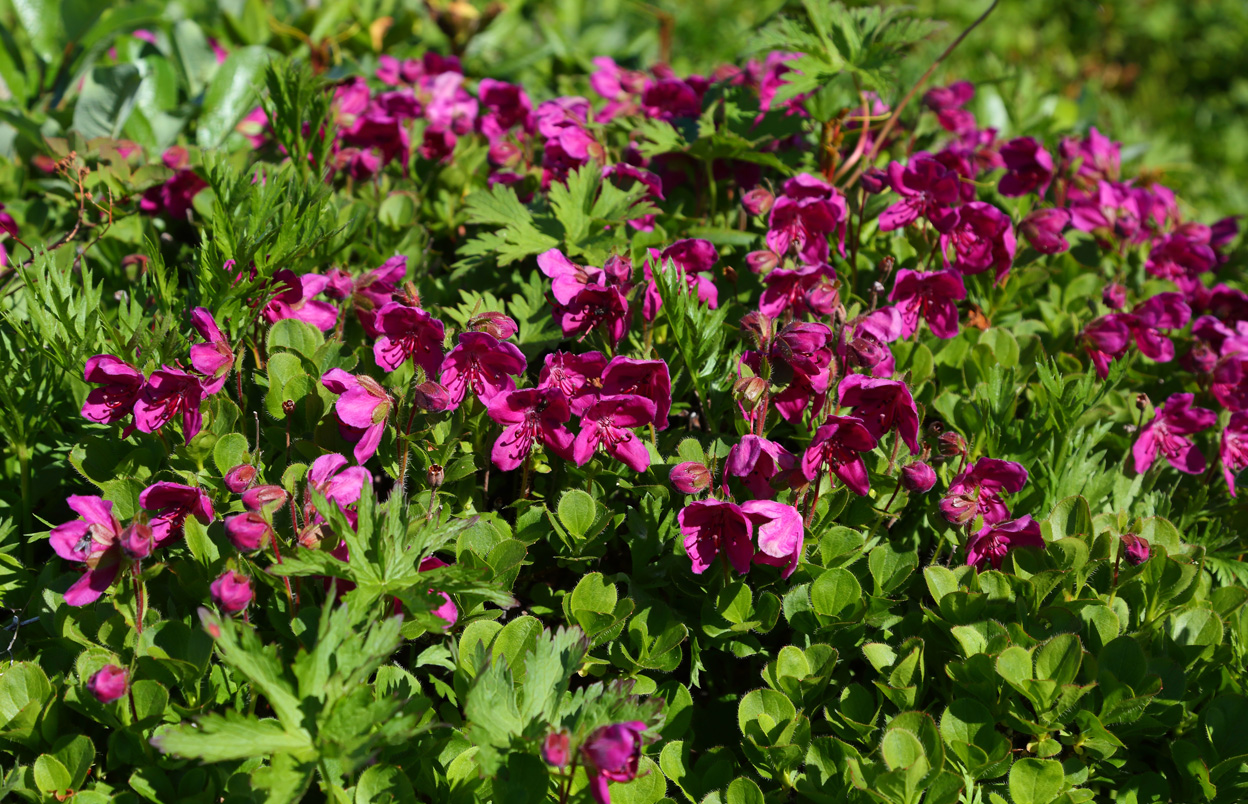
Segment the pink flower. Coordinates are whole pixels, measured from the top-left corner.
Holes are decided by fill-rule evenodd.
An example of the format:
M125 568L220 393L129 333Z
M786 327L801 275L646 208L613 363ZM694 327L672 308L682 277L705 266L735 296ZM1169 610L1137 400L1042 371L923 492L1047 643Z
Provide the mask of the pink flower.
M83 416L93 422L108 424L118 422L130 414L145 384L144 374L133 366L111 355L97 355L87 360L84 370L84 378L87 382L100 385L89 392L81 411Z
M579 291L567 305L554 305L553 313L565 337L583 335L599 328L614 346L622 340L628 329L630 318L629 305L625 293L618 287L589 286Z
M322 383L330 392L340 395L335 404L335 411L339 421L360 437L353 451L357 461L361 465L375 454L385 429L391 408L391 397L373 378L363 374L354 376L339 368L334 368L322 376Z
M798 460L786 449L773 441L754 435L746 435L730 449L724 465L724 485L726 489L728 476L739 477L754 499L774 499L778 491L771 485L778 476L778 483L788 484L796 479L794 476Z
M81 606L94 602L111 586L119 571L122 557L120 543L122 528L112 512L113 503L96 496L75 496L67 498L68 506L78 514L80 518L53 528L50 534L51 547L62 559L86 564L86 573L65 592L65 600L68 605Z
M543 743L542 752L543 757L548 764L561 769L565 767L570 759L569 736L565 730L548 734Z
M234 546L239 550L245 552L250 552L260 549L273 534L272 526L260 513L249 511L227 517L225 521L225 528L227 535Z
M1145 473L1161 453L1175 469L1190 474L1199 474L1206 469L1206 459L1187 436L1212 427L1216 422L1217 416L1213 411L1193 406L1194 393L1172 394L1161 407L1156 410L1154 418L1142 428L1132 450L1137 473Z
M285 503L289 496L283 488L273 485L261 485L246 490L242 495L242 502L249 510L259 512L265 510L266 506L275 503L279 506Z
M917 331L920 319L927 322L936 336L945 339L956 337L958 333L958 314L956 302L966 297L966 291L961 277L949 271L922 273L903 268L897 274L894 288L889 297L902 317L903 327L903 337L908 338Z
M916 461L902 468L901 473L901 484L910 493L926 493L934 486L937 481L936 473L930 465L923 461Z
M642 745L641 735L647 727L640 720L603 727L593 732L580 749L589 779L590 790L597 804L610 804L608 781L627 782L636 778Z
M491 419L505 427L496 440L491 455L494 464L504 471L511 471L520 466L529 455L534 444L539 442L549 447L553 453L565 459L570 459L573 436L564 425L571 415L565 396L557 388L527 388L498 394L487 404L487 411Z
M670 372L664 360L639 360L618 356L611 359L602 374L602 395L635 394L649 399L655 406L654 426L659 430L666 429L672 399Z
M809 174L801 174L787 180L783 186L783 193L775 202L770 211L767 245L772 252L783 256L791 247L805 264L823 264L828 261L828 237L835 232L838 242L838 252L844 257L844 241L849 214L846 201L840 191L824 181Z
M940 508L947 521L956 526L972 523L977 517L982 516L985 528L1008 520L1010 512L1000 497L1001 493L1016 493L1022 490L1028 479L1028 472L1019 463L990 458L980 458L971 467L957 475L951 483L946 495L940 502Z
M326 302L314 300L315 296L324 291L329 283L329 278L315 274L295 275L291 270L280 270L273 274L274 289L280 289L264 308L264 317L271 323L290 318L298 319L327 332L333 329L337 320L338 308Z
M1145 539L1134 534L1124 534L1121 539L1124 552L1129 563L1135 566L1137 566L1145 561L1150 557L1151 551L1149 542Z
M443 600L443 603L434 609L433 614L446 622L444 630L449 629L458 620L458 610L452 599L445 593L437 592ZM418 569L420 573L448 566L447 563L433 556L429 556L421 560ZM428 590L434 592L437 590Z
M770 191L762 187L757 187L741 195L742 206L749 214L758 216L767 214L774 205L775 197Z
M1209 227L1188 225L1179 228L1155 241L1144 266L1149 274L1174 281L1182 287L1184 282L1199 282L1200 275L1214 269L1218 264L1218 256L1210 245L1211 233Z
M233 366L235 357L233 350L218 326L210 311L202 307L197 307L191 313L192 325L206 342L192 345L190 349L190 359L193 369L206 378L202 383L205 394L214 394L221 390Z
M901 314L893 307L885 307L850 322L853 338L847 344L845 340L847 327L842 329L842 340L836 352L848 365L868 369L871 376L886 379L893 375L895 368L895 360L887 344L903 338L904 326Z
M145 214L154 216L163 214L173 219L185 221L193 205L194 196L210 185L187 167L189 161L186 149L179 146L174 146L165 151L162 157L163 164L175 172L163 184L147 189L140 200L140 211Z
M1093 125L1086 139L1063 138L1059 146L1064 171L1076 168L1076 176L1088 183L1106 180L1117 180L1120 172L1120 153L1121 145L1104 136Z
M515 389L515 383L511 375L518 375L524 372L526 365L525 357L516 346L506 341L501 341L483 332L462 332L459 337L459 342L450 352L443 363L439 381L449 392L452 409L459 406L470 388L486 407L495 396Z
M249 578L241 573L228 571L219 576L210 586L213 601L225 614L234 614L244 610L250 604L254 597Z
M1162 330L1178 329L1186 325L1191 315L1190 308L1179 293L1169 292L1155 295L1135 308L1132 313L1113 313L1102 316L1089 323L1083 332L1086 348L1102 380L1107 376L1109 364L1124 354L1132 336L1143 355L1158 362L1168 362L1174 358L1174 345Z
M741 509L754 526L757 539L758 550L753 557L754 563L783 567L782 577L787 579L795 571L802 556L804 540L804 529L802 517L793 506L769 500L753 500L741 503Z
M442 322L421 309L394 302L390 302L381 307L374 320L375 327L383 334L373 346L375 362L381 368L387 371L394 371L409 358L424 371L426 378L437 376L442 366L444 357L443 350L445 330Z
M1053 177L1054 167L1051 156L1038 141L1031 137L1020 137L1005 143L999 149L1000 157L1004 161L1007 172L1001 178L998 189L1001 194L1008 197L1018 197L1034 192L1043 198Z
M201 403L205 394L204 387L199 379L180 369L165 366L160 370L153 372L142 389L133 409L136 427L141 431L150 433L159 430L176 415L181 414L185 441L189 444L202 427Z
M759 311L770 317L778 318L787 310L792 310L795 317L809 314L819 317L830 316L840 303L835 270L830 265L804 265L794 270L778 269L770 271L763 279L765 287L759 302Z
M993 528L987 528L971 537L967 546L967 565L984 571L990 564L995 569L1000 569L1005 556L1010 550L1020 547L1024 547L1044 550L1045 544L1039 526L1030 516L1025 515L1018 519L1002 523Z
M702 462L692 461L686 461L674 466L669 474L669 480L674 488L686 494L696 494L710 487L712 479L709 469Z
M904 198L881 212L879 220L879 231L886 232L907 226L922 216L932 218L959 201L960 177L928 154L917 154L906 166L894 161L888 167L889 185Z
M816 432L801 461L802 470L806 478L812 481L816 479L819 469L826 464L832 473L856 494L864 496L869 493L869 478L861 453L869 452L876 447L877 441L858 418L845 416L828 416Z
M185 519L192 515L203 524L211 523L215 517L211 500L205 492L198 488L170 482L157 482L140 493L139 502L144 509L156 511L157 515L150 522L155 538L155 545L159 547L182 536Z
M961 108L974 97L974 85L967 81L958 81L946 87L934 87L925 93L922 100L923 105L935 112L942 128L953 133L959 133L977 128L973 114Z
M148 557L156 547L153 529L141 517L131 522L123 531L119 539L122 550L126 557L133 561L140 561Z
M964 275L978 274L993 269L998 282L1002 281L1012 264L1015 256L1016 242L1010 217L994 206L985 202L973 201L956 209L956 223L947 231L940 235L940 247L946 266L950 265L947 254L950 248L954 250L953 268Z
M883 379L873 379L861 374L852 374L842 379L838 389L839 405L853 408L853 415L859 418L869 433L877 440L895 427L912 455L919 452L918 438L919 422L917 408L908 387L902 382Z
M347 468L348 460L340 454L332 453L318 457L308 469L304 508L304 517L307 522L324 521L316 510L310 493L313 489L319 492L328 500L337 504L342 510L358 501L365 485L371 486L372 478L369 471L359 466Z
M353 278L341 271L333 275L331 289L325 292L332 297L351 299L358 319L369 337L376 338L383 334L377 323L379 310L388 304L406 275L407 267L407 256L397 255L389 258L380 266Z
M721 552L740 575L748 572L755 553L753 542L753 522L737 504L711 499L692 502L684 507L678 514L678 523L684 538L684 546L691 560L691 569L694 574L703 574Z
M1112 283L1103 287L1102 296L1102 301L1108 308L1116 310L1122 309L1126 303L1126 289L1123 285L1116 283Z
M557 388L565 395L573 411L582 410L592 403L593 397L601 389L601 378L606 369L607 359L601 352L594 351L577 354L558 351L547 355L539 375L538 388Z
M257 475L257 471L255 467L249 464L240 464L227 472L223 479L223 483L229 491L240 494L246 491L253 483Z
M129 673L127 669L109 663L92 675L87 683L87 690L101 703L106 704L121 699L126 693L128 689Z
M1219 454L1223 468L1223 473L1232 497L1236 497L1236 475L1248 465L1248 412L1234 412L1221 436L1219 448Z
M1046 208L1036 210L1027 215L1019 225L1019 229L1033 248L1041 254L1050 254L1063 253L1071 247L1061 232L1070 223L1071 215L1068 210L1060 208Z
M574 440L572 455L578 466L587 463L600 446L610 455L624 463L637 472L644 472L649 467L650 457L646 445L629 429L653 423L655 415L655 403L644 397L630 394L600 396L587 408L582 417L581 430Z

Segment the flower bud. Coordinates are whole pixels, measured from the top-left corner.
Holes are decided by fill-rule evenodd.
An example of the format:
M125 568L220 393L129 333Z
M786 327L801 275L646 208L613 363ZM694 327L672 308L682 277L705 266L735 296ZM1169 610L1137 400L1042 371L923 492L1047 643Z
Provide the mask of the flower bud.
M248 577L238 572L226 571L210 585L211 594L214 602L224 613L232 614L242 611L249 605L254 596Z
M767 274L778 266L780 262L780 257L773 252L766 250L751 252L745 256L747 264L754 273L761 274Z
M485 332L500 340L505 340L518 333L518 325L514 320L502 313L492 311L479 314L469 319L467 329Z
M271 485L264 485L251 488L245 491L242 496L242 502L249 509L253 511L261 511L266 506L273 503L284 504L288 498L287 492L282 487Z
M923 461L918 461L901 468L901 484L909 492L926 493L934 486L937 480L936 474L932 467Z
M129 558L136 561L141 560L150 555L154 548L154 537L152 529L145 520L139 519L131 523L121 534L120 541L122 549Z
M413 404L427 412L439 412L447 410L451 404L449 391L443 386L435 382L429 381L417 385L413 390Z
M1145 539L1134 534L1124 534L1122 537L1122 542L1125 549L1125 556L1130 563L1137 566L1145 561L1150 557L1151 551L1150 543Z
M743 377L734 382L734 393L740 398L743 405L748 410L752 410L764 394L768 383L760 377Z
M887 184L888 177L885 171L876 167L872 167L865 171L859 179L859 183L866 192L870 194L878 194L883 191Z
M551 732L545 739L542 748L543 757L548 764L561 769L567 765L570 755L569 736L566 731Z
M873 338L866 338L860 337L853 340L849 343L848 354L851 364L864 368L872 368L884 361L891 355L888 348Z
M761 350L766 350L771 342L774 328L772 319L760 312L751 312L742 318L740 324L743 331L752 338L756 347Z
M284 414L288 417L294 414L296 403L292 400L288 399L283 401L282 406Z
M228 517L225 521L225 527L228 537L237 549L244 552L250 552L260 549L273 532L270 525L261 514L254 512L245 512Z
M939 451L942 456L948 458L966 454L966 442L956 431L946 431L937 438Z
M1122 309L1126 303L1126 289L1123 285L1116 283L1112 283L1103 288L1102 299L1105 305L1110 308L1116 310Z
M241 493L247 490L254 481L258 472L254 466L247 464L241 464L228 471L224 478L224 484L232 493Z
M427 483L431 489L438 489L443 483L445 478L445 474L443 466L439 464L432 464L427 471L426 476Z
M767 214L771 209L775 200L774 195L764 187L757 187L742 195L742 205L749 214L759 216Z
M676 465L671 471L669 477L672 484L676 489L686 494L693 494L703 491L711 485L712 478L709 469L701 463L696 461L688 461Z
M129 671L114 664L109 664L93 674L87 683L87 688L96 699L102 703L110 703L123 697L127 692Z
M1142 411L1146 409L1150 403L1150 399L1146 394L1141 392L1136 395L1135 406Z

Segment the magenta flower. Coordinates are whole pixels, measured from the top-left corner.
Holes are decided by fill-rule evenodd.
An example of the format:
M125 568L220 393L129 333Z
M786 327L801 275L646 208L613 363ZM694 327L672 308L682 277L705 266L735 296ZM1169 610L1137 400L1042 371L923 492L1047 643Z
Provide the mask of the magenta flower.
M548 734L543 743L542 754L545 761L554 767L562 769L567 765L570 757L569 735L565 730Z
M1155 241L1144 266L1146 271L1153 276L1172 280L1180 284L1198 282L1200 275L1214 269L1219 264L1218 256L1210 245L1211 233L1209 227L1188 225L1177 229Z
M1019 463L990 458L980 458L971 467L957 475L951 483L945 497L940 501L940 508L947 521L956 526L968 525L982 515L985 528L1009 520L1010 512L999 496L1003 493L1016 493L1022 490L1028 479L1028 472Z
M365 484L371 486L372 477L369 471L360 466L347 467L349 461L341 454L332 453L318 457L309 467L303 505L304 522L310 526L326 521L316 509L311 492L315 490L340 508L354 528L355 514L346 507L358 502Z
M458 620L458 610L454 602L446 593L438 592L444 602L433 611L434 615L445 621L444 630L449 629ZM421 560L418 569L420 573L448 566L447 563L433 556L429 556Z
M684 546L691 560L691 569L694 574L702 574L722 551L726 559L740 575L748 572L755 553L753 542L753 522L740 507L734 503L711 499L693 502L685 506L678 514L678 523L684 538Z
M632 204L635 206L640 205L650 198L665 200L661 179L654 173L626 163L619 163L602 168L602 179L613 179L616 186L624 188L634 185L640 185L646 188L646 193ZM655 215L651 213L626 221L630 227L639 231L653 231L655 224Z
M157 482L140 493L139 502L144 509L158 512L150 521L157 548L182 536L185 519L192 515L203 524L208 525L215 517L211 500L205 492L198 488L170 482Z
M602 324L613 343L618 342L627 330L629 318L629 309L626 295L630 286L632 270L627 260L619 257L611 257L602 268L577 265L556 249L551 249L537 257L538 265L544 274L552 279L552 294L555 300L554 314L566 337L589 332Z
M956 209L956 224L940 235L940 248L946 267L950 265L948 253L951 247L955 255L951 266L963 275L977 274L993 269L998 282L1002 281L1013 263L1016 247L1016 241L1010 217L994 206L984 202L973 201Z
M769 347L768 356L773 372L772 380L778 384L788 383L790 377L798 375L810 380L816 391L821 392L827 390L821 379L832 362L831 331L825 324L795 321L786 325L777 332Z
M664 360L639 360L618 356L611 359L602 374L602 395L634 394L647 398L655 404L654 426L659 430L666 429L672 399L670 372Z
M608 781L627 782L636 778L642 745L641 735L647 727L640 720L602 727L592 733L580 749L589 779L590 790L597 804L610 804Z
M1025 515L1018 519L1001 523L995 527L988 528L972 536L967 545L967 566L974 566L981 571L990 566L999 570L1007 552L1022 547L1044 550L1045 544L1039 526L1030 516Z
M223 479L223 483L229 491L241 494L251 486L257 475L257 471L255 467L249 464L240 464L227 472Z
M86 572L64 593L67 605L80 606L94 602L112 585L120 569L122 555L120 543L122 528L112 512L113 503L96 496L75 496L67 498L68 506L78 514L80 518L53 528L50 534L51 547L62 559L86 564Z
M835 270L830 265L803 265L795 269L775 269L766 274L763 279L765 287L759 301L759 311L772 318L780 318L786 310L791 310L795 316L812 315L818 317L830 316L840 303Z
M459 337L459 342L446 356L438 382L445 387L450 395L451 407L455 408L461 403L469 387L486 407L495 396L515 389L514 375L522 374L526 367L525 357L515 345L482 332L462 332Z
M1001 178L998 189L1001 194L1008 197L1018 197L1034 192L1043 198L1052 180L1054 169L1052 157L1037 140L1031 137L1020 137L1005 143L999 148L999 153L1006 166L1006 172Z
M335 412L340 422L360 437L353 451L357 461L361 465L375 454L385 429L391 408L391 397L373 378L363 374L354 376L339 368L334 368L322 376L322 383L330 392L340 395L335 404Z
M224 385L235 359L233 350L218 326L210 311L202 307L197 307L191 313L192 325L206 342L192 345L190 349L190 359L193 369L206 378L202 382L204 393L210 395L218 392Z
M608 283L607 277L603 269L590 266L582 266L572 262L559 249L551 249L537 256L537 263L541 272L552 280L552 294L557 302L562 305L569 305L578 293L588 287L605 287Z
M1074 168L1078 178L1089 184L1106 180L1114 181L1118 179L1120 171L1120 153L1121 145L1104 136L1093 125L1090 129L1086 139L1063 138L1059 146L1064 171Z
M1186 325L1191 315L1190 308L1179 293L1168 292L1155 295L1135 308L1132 313L1111 313L1093 320L1085 328L1081 336L1099 377L1103 379L1107 376L1110 363L1124 355L1132 337L1144 356L1159 362L1168 362L1174 358L1174 345L1162 330L1178 329Z
M922 273L906 269L897 272L894 288L889 297L902 317L903 327L903 337L908 338L917 331L920 319L927 322L936 336L945 339L956 337L958 333L958 314L956 302L966 297L966 291L961 277L949 271Z
M519 128L523 133L532 130L532 102L521 85L485 78L478 83L478 98L486 111L477 118L477 128L492 142L501 139L513 128Z
M777 492L772 483L778 476L778 483L789 484L796 480L797 459L786 449L773 441L754 435L746 435L730 449L724 465L724 485L726 490L728 476L739 477L754 499L774 499Z
M131 413L145 384L144 375L138 369L112 355L97 355L87 360L84 370L84 380L100 386L90 391L83 405L81 412L86 419L97 423L110 424L121 420Z
M824 181L809 174L802 174L785 181L782 190L783 194L776 199L770 211L766 240L768 248L777 255L784 256L791 247L806 264L825 264L828 259L829 236L835 233L838 241L838 252L844 257L844 241L849 214L846 201L840 191Z
M186 149L180 146L173 146L165 151L161 161L174 172L164 183L147 189L140 200L140 211L145 214L154 216L163 214L173 219L185 221L193 206L193 199L202 190L210 185L189 168L189 155Z
M642 396L627 394L598 396L582 416L581 429L573 444L573 457L578 466L586 464L600 446L610 455L624 463L637 472L645 472L650 463L650 455L644 443L629 429L653 423L655 415L655 402Z
M273 273L274 289L281 289L264 307L264 317L271 323L290 318L298 319L327 332L333 329L337 321L338 309L334 305L313 299L328 287L329 278L315 274L296 275L287 269Z
M771 191L762 187L757 187L743 194L741 198L742 205L749 214L758 216L767 214L774 205L775 197Z
M499 393L487 404L487 411L491 419L505 427L496 440L491 455L496 466L505 471L514 470L525 461L535 443L543 443L561 458L570 459L573 436L564 425L571 415L565 396L556 388L528 388Z
M148 557L156 547L154 534L152 528L141 517L131 522L121 533L119 540L123 553L132 561L140 561Z
M890 430L895 428L912 455L919 453L918 434L920 424L916 405L908 388L903 382L870 378L861 374L851 374L842 380L838 389L839 405L853 408L853 415L860 419L870 434L877 440Z
M423 310L395 302L389 302L379 309L374 320L375 326L383 334L373 346L376 365L387 371L394 371L409 358L424 371L426 378L435 377L441 369L444 360L443 347L445 332L443 323Z
M245 507L252 511L259 512L263 511L265 507L274 503L278 505L284 504L289 496L282 487L273 485L262 485L248 489L242 493L241 499Z
M787 579L795 571L802 556L804 540L804 527L802 517L793 506L769 500L753 500L742 503L740 508L753 525L756 533L758 549L753 558L753 563L783 567L782 577Z
M922 216L930 218L940 217L945 208L958 203L960 179L957 173L950 170L929 155L919 153L904 166L894 161L888 167L889 182L892 189L902 196L902 200L884 210L879 217L879 231L886 232L908 226Z
M669 480L675 489L686 494L696 494L709 488L712 482L710 471L703 463L695 461L686 461L674 466L669 473Z
M1219 453L1223 468L1223 473L1232 497L1236 497L1236 475L1248 465L1248 412L1237 412L1232 414L1228 423L1221 435Z
M904 326L901 314L893 307L884 307L850 322L852 329L852 340L846 341L848 327L841 329L842 340L837 349L838 356L849 365L867 369L872 377L888 379L895 372L895 360L887 344L903 338Z
M814 437L801 459L801 468L806 478L813 482L824 465L854 493L863 496L869 493L869 480L866 466L861 454L873 450L877 445L877 441L867 429L861 419L845 416L829 416L816 432Z
M594 395L600 390L602 376L606 369L607 359L602 353L597 351L575 354L560 351L547 355L539 375L538 388L556 388L563 393L573 411L579 414L592 403Z
M1102 295L1102 302L1109 308L1115 310L1121 310L1125 305L1127 300L1125 287L1118 283L1110 283L1103 288Z
M189 444L202 427L201 403L205 394L204 386L198 378L180 369L165 366L160 370L153 372L142 389L133 409L136 427L141 431L150 433L159 430L176 415L181 414L185 441Z
M249 511L227 517L225 521L225 528L227 535L234 546L242 552L250 552L260 549L273 533L272 527L262 515L254 511Z
M974 116L963 108L974 96L974 85L967 81L957 81L946 87L934 87L925 93L922 100L923 105L935 112L942 128L955 134L976 129L976 122Z
M1217 416L1213 411L1193 406L1194 393L1172 394L1163 405L1156 410L1154 418L1142 428L1132 450L1136 472L1142 474L1151 467L1159 454L1163 455L1173 468L1189 474L1199 474L1206 469L1206 458L1187 436L1212 427L1216 422Z
M1149 558L1151 553L1151 546L1147 540L1135 534L1124 534L1121 539L1125 555L1129 563L1135 566L1141 564Z
M254 597L249 578L245 575L232 571L227 571L217 578L210 586L212 599L219 609L227 614L233 614L243 611L250 604Z
M931 490L937 481L936 473L930 465L923 461L916 461L902 468L901 473L901 484L910 493L925 493Z
M1019 229L1032 247L1041 254L1051 254L1062 253L1070 249L1070 244L1061 233L1071 221L1071 215L1068 210L1060 208L1046 208L1036 210L1027 215L1019 225Z
M121 699L126 693L128 689L129 673L127 669L109 663L92 675L87 683L87 690L101 703L106 704Z
M599 328L614 346L622 340L628 329L630 318L629 306L626 295L620 287L609 287L589 286L578 292L567 305L555 305L553 311L556 320L559 324L564 337L583 335Z
M377 323L379 310L392 301L393 296L406 275L407 267L407 256L397 255L388 259L380 266L353 278L341 271L331 274L331 285L325 294L335 298L348 298L352 300L355 312L366 334L372 339L384 335Z

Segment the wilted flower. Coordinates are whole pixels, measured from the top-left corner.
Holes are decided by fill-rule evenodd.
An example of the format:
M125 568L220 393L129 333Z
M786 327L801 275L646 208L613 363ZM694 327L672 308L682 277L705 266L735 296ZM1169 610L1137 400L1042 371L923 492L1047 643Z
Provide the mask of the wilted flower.
M901 484L908 492L917 493L926 493L935 485L937 478L935 471L930 465L922 461L917 461L903 467L901 471Z
M232 571L227 571L218 577L210 586L211 595L215 604L225 613L232 614L242 611L248 606L254 597L249 578L245 575Z
M87 690L101 703L107 704L120 699L126 694L128 687L129 673L127 669L109 663L92 675L87 683Z
M942 456L947 458L965 455L967 447L965 440L961 435L954 431L944 431L937 439L939 451Z
M864 496L869 493L869 478L861 453L869 452L877 446L877 439L871 435L860 418L844 416L829 416L817 430L801 461L802 470L808 480L815 480L821 466L826 464L831 472L856 494Z
M967 545L967 565L983 570L990 565L995 569L999 569L1006 555L1010 550L1020 547L1043 549L1045 545L1039 526L1030 516L1025 515L1018 519L1001 523L993 527L987 528L972 536Z
M1187 436L1212 427L1216 423L1217 415L1213 411L1193 406L1194 394L1188 393L1172 394L1161 407L1157 409L1154 418L1140 429L1140 433L1132 449L1136 472L1142 474L1150 468L1159 454L1165 457L1169 464L1177 470L1190 474L1199 474L1206 469L1206 458Z
M647 729L643 722L633 721L625 723L605 726L592 733L580 749L589 779L590 790L597 804L610 804L608 781L627 782L636 778L642 745L641 734Z
M120 569L122 528L112 512L113 503L96 496L75 496L67 498L68 506L78 514L80 518L53 528L50 534L51 547L62 559L86 564L86 573L65 592L65 600L68 605L79 606L94 602L112 585Z
M1145 539L1135 534L1124 534L1121 538L1124 553L1129 563L1133 565L1137 566L1145 561L1150 557L1151 551L1150 543Z
M669 474L669 480L676 489L686 494L696 494L710 487L712 479L709 469L699 461L686 461L674 466Z

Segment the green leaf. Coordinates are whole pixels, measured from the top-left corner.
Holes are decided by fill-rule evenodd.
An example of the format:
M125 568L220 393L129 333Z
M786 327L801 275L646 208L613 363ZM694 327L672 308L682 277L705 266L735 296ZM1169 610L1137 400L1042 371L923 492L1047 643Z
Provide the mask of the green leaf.
M165 727L157 731L151 742L161 751L185 758L213 762L250 759L255 756L284 753L307 760L316 756L310 735L303 731L293 733L288 731L277 720L256 718L228 709L224 714L211 713L200 717L195 726L183 725Z
M765 800L762 791L754 781L744 777L733 780L726 791L725 804L764 804Z
M41 755L35 761L33 767L33 773L36 786L42 792L52 794L69 789L72 783L72 776L66 767L57 759L50 755Z
M50 64L56 61L62 50L63 31L58 0L13 0L12 7L22 25L30 38L30 42L37 55L46 63Z
M71 779L69 789L80 790L95 759L95 748L90 738L85 735L79 734L58 741L58 746L53 753L69 772Z
M142 78L139 68L132 64L95 67L88 76L74 109L72 127L85 138L105 137L118 138L134 106Z
M403 771L391 765L375 765L364 771L356 785L354 800L355 804L416 804L417 800L413 787Z
M904 729L890 729L885 735L881 744L881 754L885 763L890 770L909 769L926 762L926 756L921 742L913 733Z
M1060 686L1073 683L1082 661L1082 648L1078 637L1072 634L1059 634L1040 646L1035 653L1035 673L1037 678L1055 680Z
M593 498L587 492L577 489L572 489L567 491L561 496L557 510L561 522L571 535L578 538L583 538L589 532L597 518L597 505Z
M840 568L832 568L822 573L811 585L810 592L812 605L817 614L835 618L860 601L862 596L862 589L856 577L850 571Z
M305 322L291 318L279 320L269 330L266 340L266 345L270 355L281 349L287 349L315 363L316 352L325 342L325 337L320 330Z
M219 473L223 476L237 466L244 463L248 452L248 442L245 436L239 433L229 433L218 440L213 450L214 462Z
M1013 804L1050 804L1060 795L1065 785L1065 776L1061 763L1055 760L1046 760L1031 758L1023 758L1014 763L1009 773L1008 782L1010 796Z
M258 46L249 46L233 51L217 70L205 93L202 111L197 128L197 142L201 148L214 148L220 145L243 117L258 104L256 93L260 72L272 57L266 48Z
M136 718L140 721L145 721L151 718L162 718L169 701L169 693L162 685L148 678L134 682L131 686L131 692Z

